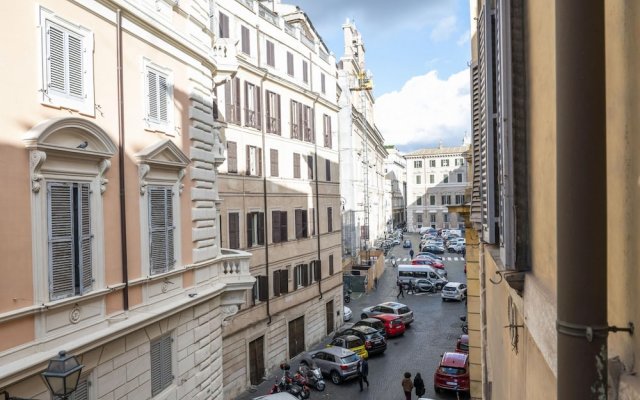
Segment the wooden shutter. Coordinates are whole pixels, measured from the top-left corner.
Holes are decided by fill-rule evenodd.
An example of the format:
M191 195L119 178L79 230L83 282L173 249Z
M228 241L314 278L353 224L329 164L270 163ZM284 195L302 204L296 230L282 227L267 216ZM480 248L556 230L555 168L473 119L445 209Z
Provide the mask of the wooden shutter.
M302 237L302 210L298 209L297 208L294 212L295 228L295 238L298 239Z
M229 38L229 17L221 12L219 14L219 37L222 38Z
M239 240L239 213L230 213L229 216L229 228L228 226L229 232L229 248L234 249L240 249Z
M163 122L168 122L168 110L169 94L169 90L167 81L167 77L159 74L158 77L158 119Z
M326 172L326 180L327 182L331 181L331 164L330 160L325 160L325 164L326 169L325 174Z
M308 237L308 217L307 210L301 210L302 230L302 236L304 237Z
M323 94L326 93L326 78L324 73L321 73L321 91Z
M273 243L277 243L281 242L280 231L280 211L272 211L272 241Z
M251 146L247 145L246 148L246 175L250 175L251 173L251 160L250 156L251 150Z
M276 115L277 121L276 126L277 130L276 132L281 135L281 99L279 94L276 94Z
M314 178L313 169L314 171L313 164L313 155L308 155L307 158L308 179L311 180Z
M262 120L261 97L261 88L257 86L256 85L254 92L255 117L255 127L259 129L263 128L262 127Z
M74 292L74 253L73 190L72 185L67 183L48 183L48 228L49 286L50 299L53 300L73 296Z
M258 276L258 300L262 301L266 301L269 297L269 280L266 275L262 275Z
M301 173L300 172L300 154L296 153L294 153L293 156L294 166L293 164L294 174L294 178L300 178Z
M273 93L265 89L265 111L266 133L274 133L275 129L273 120L272 109L274 106L272 103L272 99Z
M308 83L308 65L307 61L303 60L302 63L303 81L304 83Z
M286 242L288 239L288 229L287 212L285 211L281 211L280 214L280 238L282 242Z
M148 99L148 116L150 119L157 120L159 115L158 104L158 93L157 82L158 78L156 72L151 70L147 70Z
M167 387L170 386L173 380L172 367L172 339L169 334L151 342L150 350L151 366L151 382L152 396L155 396Z
M299 273L298 271L300 270L301 266L297 266L295 267L294 268L294 290L296 290L299 286L300 285L299 278Z
M172 189L169 187L153 186L149 190L149 224L150 244L149 248L150 252L150 267L151 274L166 272L172 268L175 262L174 257L174 242L173 238L174 234L172 196Z
M287 74L291 76L294 76L294 71L293 54L289 52L287 52Z
M80 263L79 269L80 275L80 293L83 294L93 289L92 262L92 239L93 237L91 225L90 190L89 184L79 184L79 210L78 215L79 219L80 245L79 259Z
M227 142L227 150L228 172L232 173L236 173L237 171L237 146L236 142Z
M288 293L288 289L289 271L288 269L284 269L280 270L280 277L279 275L280 281L280 293Z
M275 67L274 43L268 40L266 41L267 59L267 64L270 66Z
M257 236L258 244L260 245L264 245L264 241L265 231L264 233L265 225L265 215L263 212L259 212L258 214L257 212Z
M280 277L281 270L276 270L274 271L273 272L273 291L274 296L280 296L281 291L280 286L281 282Z
M75 391L67 398L70 400L89 400L88 390L89 384L86 378L84 378L79 381Z
M312 227L311 234L313 236L317 235L316 234L316 220L315 209L313 208L311 208L309 214L310 223Z
M83 45L82 40L83 39L67 33L68 43L68 71L69 75L68 79L69 83L69 94L78 97L83 97L84 92L83 89L84 74L83 59Z
M254 213L247 213L246 229L247 237L247 247L249 248L253 246L253 217Z
M320 260L316 260L313 262L314 272L314 276L316 280L316 281L320 281L322 279L321 272L321 262Z
M49 89L53 89L62 92L66 92L65 75L65 47L64 32L56 27L49 25L47 31L48 53L48 69L49 81L48 83Z
M278 150L276 149L270 149L270 161L271 171L270 173L272 177L277 177L279 174L278 154Z
M332 232L333 230L333 223L332 208L330 207L328 208L327 209L328 227L328 232Z
M310 285L309 266L308 264L304 264L301 266L302 272L302 285L305 287Z
M333 275L334 273L334 260L333 255L329 255L329 275Z
M232 96L232 85L233 85L232 81L227 81L224 86L225 106L225 114L226 122L233 122L233 108L234 106Z
M242 52L248 55L250 55L250 35L249 30L246 26L241 26L241 48Z
M244 90L244 125L247 126L253 126L253 124L250 117L249 100L249 85L250 85L248 81L245 81Z

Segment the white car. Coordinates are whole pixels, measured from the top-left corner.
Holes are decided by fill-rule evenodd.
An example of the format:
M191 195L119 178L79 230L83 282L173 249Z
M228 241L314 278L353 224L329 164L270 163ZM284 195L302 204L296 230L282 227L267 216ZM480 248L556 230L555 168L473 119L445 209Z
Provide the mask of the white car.
M344 321L348 321L351 320L352 316L352 311L349 307L345 306L344 305L343 316Z
M441 295L442 297L442 301L452 300L463 301L466 297L467 289L467 285L463 283L457 282L448 282L442 289Z

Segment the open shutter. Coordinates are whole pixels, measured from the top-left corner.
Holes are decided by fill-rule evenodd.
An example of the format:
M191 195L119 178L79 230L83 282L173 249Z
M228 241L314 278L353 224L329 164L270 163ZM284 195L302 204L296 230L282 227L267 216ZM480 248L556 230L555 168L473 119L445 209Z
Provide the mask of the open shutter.
M253 234L252 236L253 230L253 220L252 216L255 214L251 213L247 213L247 223L246 227L247 243L247 247L249 248L253 246Z
M48 52L48 69L49 81L48 83L49 89L53 89L61 92L65 92L65 68L64 45L64 32L61 30L49 25L47 30Z
M297 208L294 212L295 226L295 235L296 239L302 237L302 210L298 209Z
M277 120L276 125L277 133L281 135L282 130L281 129L281 100L280 95L276 95L276 116Z
M281 291L280 288L280 282L281 284L280 275L281 271L280 270L277 270L273 271L273 286L274 296L280 296Z
M250 155L251 151L251 146L247 145L246 148L246 175L250 175L251 173L251 159Z
M279 176L278 161L278 150L276 149L270 149L270 155L271 177L275 177Z
M321 276L321 262L320 260L316 260L313 265L314 267L314 274L316 281L320 281L322 277Z
M274 243L278 243L281 241L280 234L280 211L272 211L272 242Z
M244 126L250 126L252 125L250 117L249 102L249 82L245 81L244 90Z
M265 91L265 111L266 133L275 133L275 127L273 121L274 115L272 115L272 111L274 106L272 102L273 93L269 91Z
M65 183L48 183L48 190L48 238L49 274L49 291L51 300L74 296L74 246L73 223L73 189L71 184Z
M162 346L161 344L162 352L162 379L164 388L169 386L173 380L172 367L172 342L173 340L171 336L168 335L162 338Z
M287 216L287 212L285 211L281 211L280 214L280 240L285 243L288 239L288 233Z
M295 290L300 286L299 277L299 271L301 267L302 266L296 266L294 269L294 290Z
M262 159L262 148L257 148L256 150L257 168L256 167L257 172L257 176L262 176L263 168L262 169L263 164Z
M163 75L158 75L158 117L161 122L168 122L168 114L169 90L167 81L167 77Z
M294 153L293 156L294 166L293 164L294 172L294 178L300 178L300 154L296 153Z
M255 115L256 121L255 126L259 129L261 129L262 125L261 94L261 89L260 87L256 87L254 93Z
M264 227L265 229L264 221L265 215L263 212L259 212L261 213L258 213L257 224L257 234L258 244L260 245L264 245Z
M309 286L310 282L309 281L309 266L308 264L304 264L301 266L302 270L302 283L304 287Z
M158 84L157 82L158 78L157 74L153 71L147 70L148 99L148 116L150 119L157 120L159 116L158 103Z
M90 214L90 189L89 184L81 184L79 187L79 196L80 194L79 208L80 246L80 265L79 269L80 273L80 282L81 286L80 291L83 294L91 290L93 286L92 265L92 235Z
M227 169L229 173L237 173L237 146L236 142L227 141Z
M84 73L83 60L83 50L82 39L73 35L67 34L68 42L68 61L69 83L69 94L78 97L83 97L84 93L83 86L83 77Z
M233 122L233 106L234 108L232 97L232 81L227 81L224 86L225 106L225 114L226 122Z
M279 275L280 281L280 293L288 293L288 289L289 271L288 269L282 269L284 270L280 270L280 277Z
M258 287L258 299L261 301L266 301L268 298L268 277L262 275L257 277L257 281L259 282Z

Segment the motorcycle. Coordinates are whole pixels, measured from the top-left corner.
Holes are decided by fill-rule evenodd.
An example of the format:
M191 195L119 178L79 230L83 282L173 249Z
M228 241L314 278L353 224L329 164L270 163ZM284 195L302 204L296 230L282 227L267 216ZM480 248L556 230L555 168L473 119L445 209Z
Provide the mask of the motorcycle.
M396 267L397 266L397 262L395 256L393 256L392 255L391 260L392 267Z
M314 388L319 391L323 391L326 387L320 368L314 363L310 366L304 365L300 365L298 372L294 376L294 381L300 384L306 385Z
M468 334L468 323L466 319L466 316L460 316L460 320L462 321L461 328L463 333Z
M275 381L269 393L270 394L278 393L282 392L286 392L291 394L297 398L302 399L308 399L310 396L310 389L306 386L301 386L295 382L288 371L288 363L287 367L283 374L281 379Z
M345 303L349 303L351 299L350 296L351 290L349 289L350 290L345 290L343 293L344 301Z

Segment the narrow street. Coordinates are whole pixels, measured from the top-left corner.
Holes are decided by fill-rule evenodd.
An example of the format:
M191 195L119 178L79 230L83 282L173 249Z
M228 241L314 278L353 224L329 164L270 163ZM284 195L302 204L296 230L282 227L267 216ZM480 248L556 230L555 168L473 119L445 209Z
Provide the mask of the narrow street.
M457 338L461 333L459 316L466 314L464 302L442 302L440 293L434 294L421 293L416 295L406 294L397 301L409 306L414 313L415 321L403 336L389 339L387 351L383 355L373 356L369 359L369 377L370 387L360 393L357 379L351 380L337 386L326 379L327 386L324 392L311 391L311 399L360 399L399 400L404 399L401 383L403 372L410 372L413 378L418 371L422 375L427 391L424 397L435 399L457 399L456 393L445 393L435 394L433 387L433 375L443 352L454 350ZM403 249L401 245L396 245L390 252L387 258L385 272L379 280L379 288L367 294L353 292L351 302L347 305L353 312L352 322L358 321L362 308L387 301L396 301L397 292L396 273L390 262L391 255L395 255L399 263L408 262L408 249ZM444 253L443 257L450 281L466 282L463 258L456 254ZM275 379L280 376L280 369L269 373L269 378L256 388L255 392L241 395L236 400L247 400L268 393ZM404 234L413 243L414 252L419 242L418 234ZM322 348L328 341L327 337L323 342L313 347L313 349ZM298 367L297 359L291 361L292 370Z

